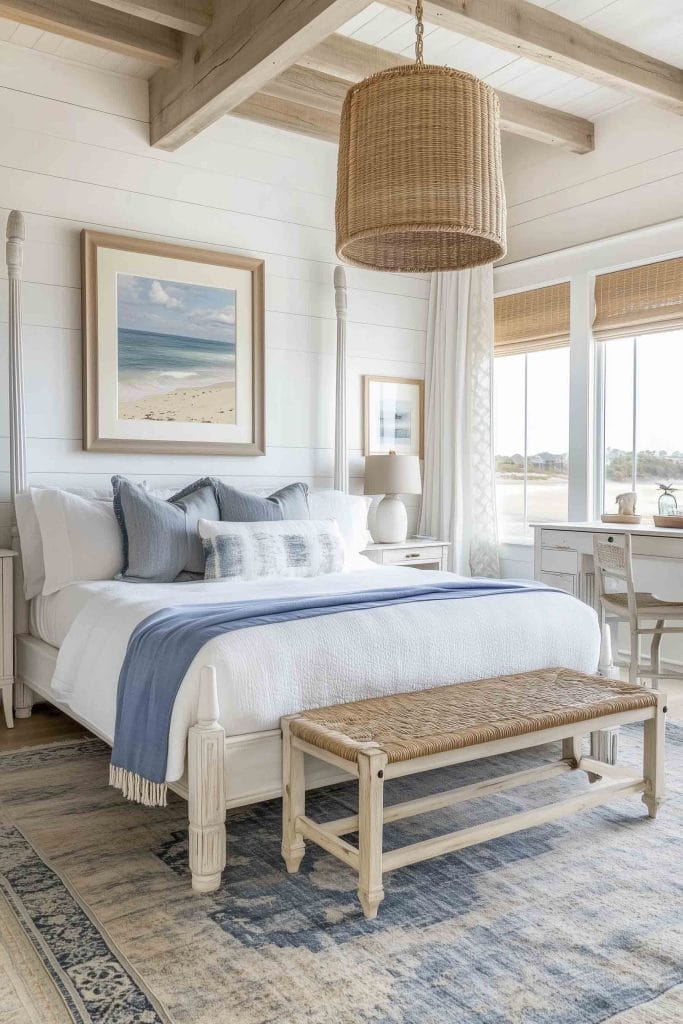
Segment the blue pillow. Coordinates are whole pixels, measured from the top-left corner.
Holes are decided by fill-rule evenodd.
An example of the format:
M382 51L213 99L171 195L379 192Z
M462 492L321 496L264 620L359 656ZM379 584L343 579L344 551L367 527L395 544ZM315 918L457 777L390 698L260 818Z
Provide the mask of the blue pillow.
M199 519L219 520L220 514L213 483L210 478L199 479L167 500L159 498L140 485L120 476L114 476L112 480L114 511L122 533L124 562L122 572L117 578L133 582L171 582L184 573L204 575L205 559L197 525Z
M240 490L215 478L213 482L218 500L221 520L225 522L258 522L280 520L306 520L310 518L308 499L308 486L300 482L290 484L265 498Z

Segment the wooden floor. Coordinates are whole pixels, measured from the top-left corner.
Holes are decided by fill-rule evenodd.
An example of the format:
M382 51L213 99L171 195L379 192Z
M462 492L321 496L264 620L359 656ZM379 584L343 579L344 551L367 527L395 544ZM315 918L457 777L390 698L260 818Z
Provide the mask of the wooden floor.
M15 719L14 729L9 730L3 720L0 724L0 752L18 749L29 746L35 746L66 739L77 738L90 735L86 729L56 709L44 704L35 707L29 719Z
M56 709L44 704L35 707L29 719L15 720L15 726L11 731L5 727L4 721L0 721L0 752L30 746L36 746L47 743L91 735L87 730ZM670 680L663 683L669 696L669 718L683 723L683 682Z

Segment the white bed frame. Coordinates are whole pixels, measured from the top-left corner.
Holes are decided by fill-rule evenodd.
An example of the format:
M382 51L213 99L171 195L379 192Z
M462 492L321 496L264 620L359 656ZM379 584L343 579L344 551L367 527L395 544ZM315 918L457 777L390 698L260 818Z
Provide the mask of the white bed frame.
M281 733L279 729L228 738L219 722L219 709L215 667L205 665L201 672L196 724L189 728L184 778L168 787L188 801L189 831L189 859L193 890L204 894L218 889L226 859L226 810L282 795ZM9 289L10 441L11 499L28 488L22 348L21 285L25 232L24 217L19 211L12 211L7 221L7 261ZM50 685L59 650L29 633L29 606L24 596L21 558L15 561L13 609L15 644L14 701L16 719L29 718L34 702L47 701L109 743L109 739L51 695ZM334 488L348 492L348 465L346 435L346 274L340 265L334 271L337 324L337 353ZM343 779L345 774L318 763L311 765L310 784L314 787ZM20 552L18 533L14 525L12 532L12 547Z
M280 729L227 738L220 721L215 667L204 666L201 673L196 723L189 729L185 776L168 787L188 801L189 829L189 859L193 890L204 894L218 889L226 859L225 810L281 796L282 792L282 747ZM25 409L22 363L21 281L25 230L22 213L13 210L7 223L7 260L9 287L10 444L11 498L27 489ZM51 694L50 685L59 650L29 633L29 606L24 596L21 558L15 561L14 610L15 655L14 703L16 719L29 718L34 702L47 701L110 744L110 740ZM346 329L347 297L345 269L338 265L334 272L337 325L337 355L334 486L348 492L348 464L346 438ZM315 758L307 767L307 788L316 788L351 776ZM600 671L610 672L609 633L605 631ZM17 528L12 530L12 547L20 552Z

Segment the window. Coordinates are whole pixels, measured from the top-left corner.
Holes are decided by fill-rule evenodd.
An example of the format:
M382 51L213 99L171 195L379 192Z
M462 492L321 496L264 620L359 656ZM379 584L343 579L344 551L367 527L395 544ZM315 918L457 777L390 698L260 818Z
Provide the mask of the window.
M530 522L566 519L568 510L569 345L569 284L565 282L495 298L494 420L494 443L499 537L506 542L531 539Z
M531 538L530 522L560 521L567 518L568 502L569 348L563 347L514 355L499 355L494 362L494 443L499 534L502 541L514 542Z
M615 499L617 494L632 490L638 492L638 511L648 517L658 512L659 484L670 484L678 490L677 499L683 507L683 414L681 410L681 390L683 378L683 328L662 333L610 339L600 345L604 350L604 428L602 509L608 512L616 511Z

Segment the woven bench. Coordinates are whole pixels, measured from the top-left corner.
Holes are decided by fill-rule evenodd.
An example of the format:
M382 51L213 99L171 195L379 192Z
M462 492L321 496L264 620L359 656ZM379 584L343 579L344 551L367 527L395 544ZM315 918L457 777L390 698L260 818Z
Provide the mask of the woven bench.
M562 668L544 670L331 706L283 718L283 856L289 873L299 870L307 838L359 872L358 895L366 917L374 918L383 895L383 873L600 805L639 792L652 818L663 798L664 776L665 695L633 684L580 674ZM570 770L582 770L597 784L559 801L383 853L383 824L556 776ZM384 808L383 790L386 780L543 744L562 740L562 760ZM359 815L319 824L305 814L304 754L339 767L359 779ZM591 732L640 721L644 723L643 775L581 755L581 738ZM360 840L357 848L341 837L356 831Z

